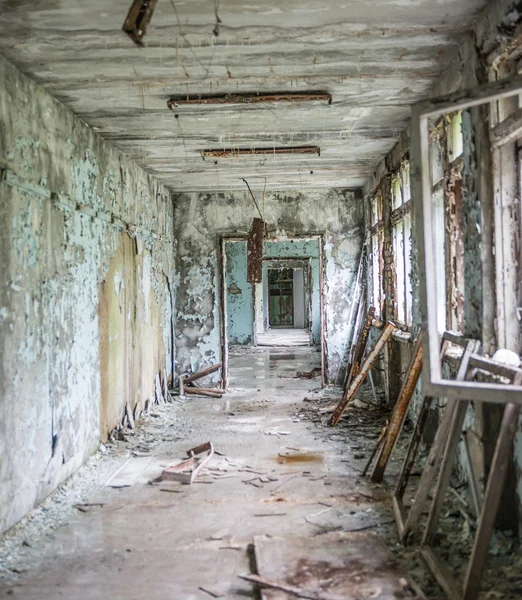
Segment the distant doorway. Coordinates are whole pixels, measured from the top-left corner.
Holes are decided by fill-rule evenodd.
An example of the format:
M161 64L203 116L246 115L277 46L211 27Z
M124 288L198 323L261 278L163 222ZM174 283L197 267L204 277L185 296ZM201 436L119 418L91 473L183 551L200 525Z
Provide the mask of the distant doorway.
M269 327L294 327L294 269L284 268L282 269L268 269L268 276L269 300Z
M228 346L270 346L275 347L312 346L320 350L324 374L325 361L323 279L323 242L320 235L310 237L277 239L265 239L263 246L262 280L255 284L248 283L248 251L246 238L225 237L221 239L221 264L222 268L220 280L221 328L222 354L224 379L228 379Z

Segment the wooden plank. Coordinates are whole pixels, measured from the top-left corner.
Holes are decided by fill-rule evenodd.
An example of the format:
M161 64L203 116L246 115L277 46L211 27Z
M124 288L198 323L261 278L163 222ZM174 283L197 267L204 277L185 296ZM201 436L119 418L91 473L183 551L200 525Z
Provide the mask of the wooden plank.
M349 387L353 379L358 373L360 370L366 348L371 327L374 319L375 311L375 307L371 306L369 309L361 331L357 338L352 357L352 361L349 367L348 375L345 382L344 388L345 392Z
M365 379L369 371L375 362L386 343L396 327L393 323L388 322L374 346L363 363L359 372L352 382L348 390L343 395L329 420L329 425L334 426L338 423L343 413Z
M218 363L207 368L194 374L184 377L183 381L183 385L185 385L196 380L204 377L213 373L217 371L222 367L222 363Z
M259 576L266 580L295 587L318 594L326 594L346 600L359 600L363 598L424 598L422 592L416 591L415 583L410 581L406 572L401 570L384 541L373 533L365 532L331 532L323 535L310 537L277 537L255 536L254 541L256 563ZM261 593L262 600L288 600L288 594L284 591L263 589ZM404 589L404 579L407 583L407 590Z
M218 391L212 391L201 388L184 387L184 393L187 395L197 395L216 398L222 398L222 393Z
M382 481L386 467L388 463L399 435L402 429L407 412L422 369L422 332L418 337L408 369L398 398L395 404L382 448L371 476L371 480L377 483Z
M109 479L104 485L108 487L129 487L133 485L153 460L153 457L150 456L146 457L133 457L127 460Z
M423 547L421 550L421 554L439 584L446 594L449 600L461 600L461 596L459 588L455 580L447 568L443 563L431 549L427 547Z
M470 358L469 362L470 366L484 370L498 376L505 377L513 381L516 375L522 375L522 369L500 363L488 358L475 354L473 354Z
M458 400L450 399L445 408L441 422L438 428L426 462L414 499L412 506L409 512L405 523L402 541L405 542L410 534L412 533L418 524L430 492L431 486L438 470L440 460L443 453L445 444L454 413L457 407Z
M474 514L477 517L481 514L482 502L479 483L475 475L469 444L469 432L465 431L462 435L463 444L466 461L466 466L468 474L468 479L470 492L473 506Z
M490 135L491 143L493 148L498 148L509 143L513 142L522 137L522 109L518 108L515 112L499 123L490 131Z
M464 400L459 402L455 411L446 443L444 451L444 455L437 482L422 543L428 545L432 542L437 529L444 500L446 491L450 481L451 473L456 456L464 422L469 402ZM467 377L469 362L472 353L477 352L480 346L480 342L476 340L469 340L464 351L456 378L461 381Z
M417 420L407 454L403 463L401 471L398 480L395 492L394 497L402 501L402 500L415 459L422 437L432 401L432 397L425 397L423 403L422 407Z
M469 564L465 577L462 600L477 600L479 593L482 573L484 568L497 514L509 463L521 409L520 404L510 403L506 405L499 435L491 467L475 539ZM516 385L521 385L520 377L517 377Z

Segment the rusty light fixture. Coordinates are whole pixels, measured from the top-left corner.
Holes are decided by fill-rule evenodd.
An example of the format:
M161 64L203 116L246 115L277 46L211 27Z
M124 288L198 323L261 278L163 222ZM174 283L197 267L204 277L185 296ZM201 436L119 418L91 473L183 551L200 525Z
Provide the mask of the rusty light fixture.
M157 0L134 0L122 28L125 33L139 46L143 46L142 39L146 33L147 27L152 17L153 12L157 4Z
M206 157L221 158L231 158L243 156L268 155L297 154L315 154L320 157L320 146L282 146L280 147L234 148L227 148L207 149L201 150L201 155L204 161Z
M321 91L315 92L295 92L289 93L285 92L265 94L255 93L228 93L213 95L205 95L203 94L191 96L190 95L171 97L167 102L168 107L172 109L184 105L213 105L236 104L253 104L282 102L295 103L303 102L324 101L331 105L332 99L331 94Z

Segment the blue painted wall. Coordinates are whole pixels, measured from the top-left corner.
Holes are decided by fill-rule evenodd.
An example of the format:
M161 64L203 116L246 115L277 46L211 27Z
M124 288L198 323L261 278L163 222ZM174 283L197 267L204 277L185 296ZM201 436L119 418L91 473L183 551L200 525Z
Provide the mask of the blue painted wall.
M230 344L253 344L253 294L252 285L247 282L247 245L246 241L225 242L226 266L226 287L228 338ZM231 293L232 289L238 293Z
M320 248L318 239L302 240L265 241L264 246L264 258L311 258L311 278L312 300L312 332L314 344L320 344L321 321L320 310L320 279L319 264ZM266 273L267 269L265 263L263 271L263 285L264 293L266 293ZM268 313L267 302L264 302L264 319L266 324L268 321Z

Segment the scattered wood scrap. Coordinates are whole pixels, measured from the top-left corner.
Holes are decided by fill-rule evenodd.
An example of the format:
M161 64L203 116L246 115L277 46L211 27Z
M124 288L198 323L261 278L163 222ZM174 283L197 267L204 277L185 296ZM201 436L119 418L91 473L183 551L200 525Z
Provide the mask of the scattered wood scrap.
M177 464L164 469L162 475L162 480L171 480L180 482L188 485L192 484L205 465L212 457L214 452L212 442L208 442L187 451L189 458ZM206 457L198 458L198 455L207 452Z
M186 374L179 376L179 386L180 396L189 395L200 395L210 397L221 398L222 394L226 392L225 388L203 387L197 387L196 381L209 375L217 371L222 368L222 363L217 363L219 364L212 365L196 373L187 375Z
M296 378L311 379L316 377L321 376L322 371L321 367L317 367L308 372L301 372L299 370L296 374Z

